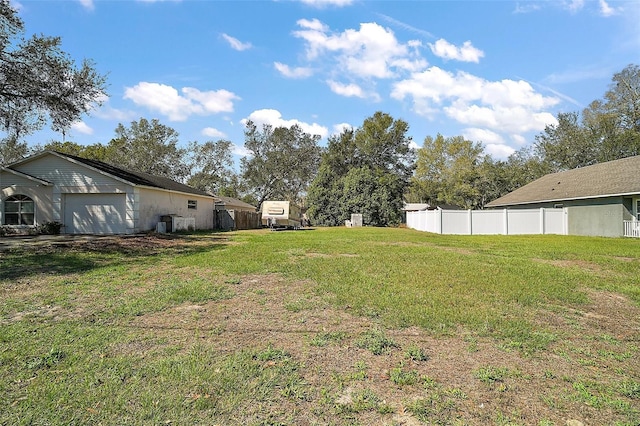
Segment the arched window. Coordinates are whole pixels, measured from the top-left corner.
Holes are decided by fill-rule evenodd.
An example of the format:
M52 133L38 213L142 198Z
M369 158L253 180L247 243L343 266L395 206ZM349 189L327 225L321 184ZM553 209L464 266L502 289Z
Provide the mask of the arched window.
M34 201L30 198L24 195L14 195L7 198L4 202L4 225L35 225L34 216Z

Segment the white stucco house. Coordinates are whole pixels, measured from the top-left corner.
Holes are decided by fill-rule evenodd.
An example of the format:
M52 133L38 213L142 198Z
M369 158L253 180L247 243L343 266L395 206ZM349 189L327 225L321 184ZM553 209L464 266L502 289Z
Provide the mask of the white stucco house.
M0 169L0 225L14 227L34 227L49 222L59 222L63 224L62 232L69 234L129 234L154 230L162 216L171 215L193 219L189 223L195 223L195 229L213 229L215 197L206 193L169 179L122 169L103 163L53 151L44 151Z

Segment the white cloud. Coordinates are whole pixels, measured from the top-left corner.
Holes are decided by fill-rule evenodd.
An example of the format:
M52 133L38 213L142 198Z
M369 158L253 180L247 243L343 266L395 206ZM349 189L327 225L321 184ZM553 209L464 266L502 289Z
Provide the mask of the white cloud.
M515 152L515 149L507 145L503 144L485 144L485 152L491 155L494 159L506 159Z
M142 82L135 86L126 88L123 99L130 99L136 104L165 115L172 121L185 121L191 114L205 115L223 112L233 112L233 100L241 99L233 93L223 89L216 91L201 91L195 88L187 87L181 89L182 95L174 88L170 86L156 83Z
M511 138L517 145L522 146L523 146L528 142L526 138L521 135L513 134L509 136L511 137Z
M542 131L547 124L556 124L556 119L546 109L558 104L560 100L556 97L548 97L536 92L530 84L525 81L504 80L498 81L489 81L464 72L452 73L436 67L432 67L422 72L412 74L411 78L394 83L391 95L393 99L402 100L408 97L413 99L414 109L417 113L431 118L443 111L451 118L467 126L488 129L497 133L519 134L532 131Z
M575 13L583 9L585 2L585 0L571 0L569 1L565 1L564 6L564 7L572 13Z
M319 8L323 8L329 6L333 6L342 7L350 5L353 3L353 0L299 0L303 3L315 7Z
M523 3L518 2L514 11L515 14L521 14L528 13L540 10L541 8L542 7L538 4L534 3L527 3L521 4Z
M355 127L348 123L338 123L340 124L335 124L333 127L332 135L338 135L342 133L345 130L353 129Z
M342 96L349 97L355 97L362 98L366 97L361 87L356 84L343 84L332 80L328 80L327 83L330 87L331 91Z
M253 156L253 153L245 148L243 145L240 145L232 144L231 148L232 152L232 154L243 157L249 157Z
M200 132L205 136L215 138L222 138L227 137L225 133L219 130L212 127L206 127Z
M89 10L94 10L95 7L94 2L93 0L79 0L79 1L83 7Z
M242 120L242 124L246 124L247 120L250 120L259 127L265 124L270 125L273 127L290 127L294 125L298 125L306 133L313 135L320 135L321 138L325 138L328 134L328 130L327 128L316 123L309 124L295 119L285 120L279 111L272 109L260 109L262 110L257 110L251 113L247 119Z
M476 142L481 142L486 145L487 144L500 144L504 143L502 136L490 130L478 128L467 128L463 130L462 135L468 140Z
M620 12L620 9L612 7L605 1L607 0L599 0L599 6L600 14L604 17L608 17L616 15Z
M252 48L252 44L248 42L242 42L236 38L232 37L225 33L223 33L222 36L229 44L233 49L239 51L243 51Z
M480 142L484 146L485 152L489 154L494 158L505 159L515 152L515 149L506 144L503 137L499 134L490 130L478 128L465 128L462 133L465 139L475 142Z
M429 45L433 54L444 59L451 60L456 60L466 62L470 62L479 63L480 58L484 57L484 52L481 50L474 47L470 41L465 41L461 47L456 46L443 39L439 39L434 43L429 43Z
M292 68L285 64L278 62L274 62L274 66L284 77L298 79L310 77L313 73L313 69L306 67L298 67Z
M297 22L301 30L295 31L293 35L306 41L306 56L309 61L319 60L323 54L334 54L334 57L322 57L322 63L336 63L339 71L350 75L362 78L389 78L394 77L398 71L416 71L424 68L427 64L425 60L421 58L417 49L420 45L420 41L414 40L406 44L399 43L392 31L375 23L362 23L359 30L348 29L340 33L332 33L326 25L316 19L310 21L304 19Z
M381 99L379 94L373 91L368 92L363 89L358 85L354 83L346 84L341 83L333 80L327 80L327 83L331 90L333 92L339 95L347 97L354 97L373 100L375 102L379 102Z
M77 121L79 122L76 122L71 125L71 129L80 133L88 135L92 135L94 131L91 127L90 127L85 123L81 121Z
M121 122L130 121L136 119L140 115L133 111L122 110L111 107L109 103L109 97L105 95L100 97L99 102L102 104L93 111L93 115L102 119L109 120L116 120Z

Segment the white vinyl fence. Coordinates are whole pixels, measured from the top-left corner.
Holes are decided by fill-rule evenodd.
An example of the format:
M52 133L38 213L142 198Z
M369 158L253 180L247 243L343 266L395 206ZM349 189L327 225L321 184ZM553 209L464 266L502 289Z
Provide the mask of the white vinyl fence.
M444 234L476 235L485 234L501 234L505 235L526 234L554 234L567 235L567 215L565 209L541 209L465 210L432 210L413 212L407 212L407 227L414 229L433 233Z

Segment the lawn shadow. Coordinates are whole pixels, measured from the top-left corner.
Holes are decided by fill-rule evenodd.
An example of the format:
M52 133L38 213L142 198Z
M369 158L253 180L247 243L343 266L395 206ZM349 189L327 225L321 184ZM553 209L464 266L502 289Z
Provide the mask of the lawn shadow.
M127 236L108 236L78 239L74 238L53 240L43 243L35 240L0 251L0 281L13 280L40 274L59 275L86 272L93 269L118 264L134 263L144 259L151 262L162 261L160 255L170 255L174 256L196 254L221 249L227 246L230 238L220 234L146 234Z

